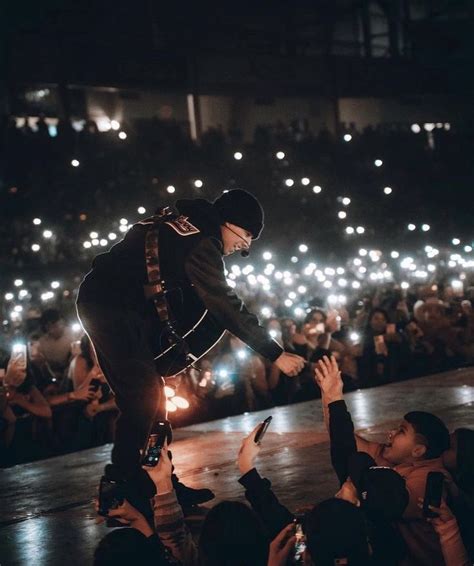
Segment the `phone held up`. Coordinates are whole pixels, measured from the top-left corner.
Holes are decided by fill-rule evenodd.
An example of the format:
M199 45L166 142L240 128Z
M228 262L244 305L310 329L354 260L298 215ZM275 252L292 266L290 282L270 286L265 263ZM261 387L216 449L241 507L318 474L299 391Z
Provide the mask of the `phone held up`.
M433 518L438 517L438 514L429 509L429 506L440 507L442 496L444 476L441 472L429 472L427 476L423 506L423 515L428 518Z
M268 416L265 420L261 422L255 436L254 440L255 444L259 444L263 438L271 422L272 418L272 416Z
M169 424L164 421L156 421L153 426L145 447L143 453L141 463L143 466L154 467L158 464L160 457L161 451L164 446L169 433Z
M12 349L11 360L20 368L26 370L27 364L27 348L26 344L17 343L13 345Z
M303 555L306 548L306 542L305 535L303 529L303 525L304 515L296 514L294 519L295 529L295 535L296 539L294 547L293 562L295 564L303 564Z

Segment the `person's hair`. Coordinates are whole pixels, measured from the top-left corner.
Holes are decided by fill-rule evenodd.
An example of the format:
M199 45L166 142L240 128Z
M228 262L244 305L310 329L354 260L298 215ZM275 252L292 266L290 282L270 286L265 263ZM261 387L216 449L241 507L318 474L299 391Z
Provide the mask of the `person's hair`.
M390 323L390 318L386 310L382 308L378 307L371 309L368 316L367 323L369 327L374 315L378 313L383 315L386 321L386 323Z
M457 466L456 475L456 482L461 489L470 495L474 495L474 430L465 428L459 428L454 431L457 439L457 445L456 462Z
M161 556L153 552L148 540L140 531L132 528L120 528L112 531L102 538L95 550L94 557L93 566L124 566L132 564L152 564L158 566L163 566L168 563L165 559L165 553Z
M420 438L420 442L426 446L425 458L430 459L439 457L443 452L449 448L450 444L450 439L449 432L443 421L433 414L422 411L413 411L404 415L404 419L413 426L415 432Z
M94 366L94 362L92 352L92 346L89 337L85 333L80 340L80 350L82 355L86 361L89 371Z
M311 309L307 314L305 318L305 323L310 323L312 319L315 314L320 313L322 316L323 323L327 320L327 316L325 312L321 309L317 308L313 309Z
M199 551L199 565L204 566L263 566L267 565L269 543L264 528L255 512L243 503L230 501L223 501L212 508L207 515L202 527L198 545Z
M62 317L60 313L57 309L50 308L45 310L42 314L40 318L40 326L43 333L47 332L50 324L53 324L61 319Z
M307 549L312 561L315 566L333 566L337 559L346 559L349 566L365 566L369 561L369 551L365 518L361 509L343 499L331 498L320 503L306 514L303 525L306 538Z

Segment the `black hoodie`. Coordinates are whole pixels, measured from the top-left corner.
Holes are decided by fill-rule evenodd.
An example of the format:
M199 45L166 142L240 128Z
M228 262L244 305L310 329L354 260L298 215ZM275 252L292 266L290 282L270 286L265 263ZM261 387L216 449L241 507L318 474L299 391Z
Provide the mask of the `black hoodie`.
M161 226L159 234L159 246L161 275L168 287L191 290L188 294L193 302L200 301L221 325L269 360L274 361L284 350L269 337L267 331L259 325L257 317L249 312L227 283L224 272L224 263L222 258L223 246L221 237L219 216L210 202L202 199L177 201L176 206L180 214L184 215L197 230L193 233L183 236L167 224ZM145 259L145 236L150 224L145 220L134 225L122 240L107 252L99 255L94 259L91 271L87 274L80 287L77 303L108 305L112 308L130 309L144 314L154 308L150 302L145 299L144 286L147 282ZM173 309L173 314L179 322L179 309Z

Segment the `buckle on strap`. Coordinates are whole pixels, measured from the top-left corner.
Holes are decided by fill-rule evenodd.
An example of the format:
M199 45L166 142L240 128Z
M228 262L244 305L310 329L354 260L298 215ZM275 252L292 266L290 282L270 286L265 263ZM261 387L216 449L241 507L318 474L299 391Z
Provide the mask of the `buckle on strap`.
M159 295L162 295L164 292L163 286L161 282L158 282L154 283L149 283L144 285L144 291L145 297L148 301L148 299L156 298L158 294Z

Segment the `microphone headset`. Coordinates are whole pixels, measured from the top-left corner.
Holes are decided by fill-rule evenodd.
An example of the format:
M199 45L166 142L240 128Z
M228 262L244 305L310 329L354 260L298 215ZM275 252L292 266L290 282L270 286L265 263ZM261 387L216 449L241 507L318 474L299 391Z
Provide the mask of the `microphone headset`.
M242 249L241 252L241 257L245 258L249 257L250 253L248 247L249 245L247 241L239 234L234 230L225 224L223 226L229 230L237 236L243 241L245 242L246 248Z

